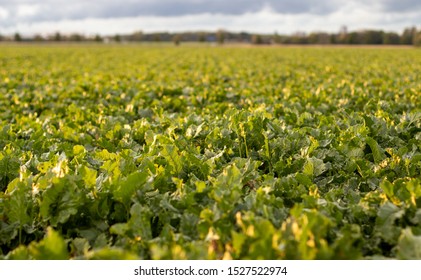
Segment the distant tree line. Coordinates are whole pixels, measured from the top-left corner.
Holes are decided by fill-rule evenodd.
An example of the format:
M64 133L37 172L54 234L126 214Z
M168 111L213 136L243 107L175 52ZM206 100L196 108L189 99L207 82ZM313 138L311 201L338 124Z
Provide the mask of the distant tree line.
M260 45L265 44L318 44L322 45L333 44L362 45L412 45L421 46L421 31L415 27L405 28L401 34L394 32L387 32L380 30L364 30L348 32L347 27L342 27L338 33L316 32L309 33L297 32L291 35L269 34L255 34L247 32L231 32L224 30L218 30L215 32L186 32L174 33L166 32L144 33L140 31L129 34L118 34L111 36L99 36L101 35L87 36L78 33L70 34L62 34L59 32L46 36L42 36L38 34L31 37L24 37L20 34L16 33L12 36L2 36L0 33L0 41L33 42L114 42L118 43L125 42L173 42L176 46L183 42L201 42L216 43L220 44L227 43L244 43Z

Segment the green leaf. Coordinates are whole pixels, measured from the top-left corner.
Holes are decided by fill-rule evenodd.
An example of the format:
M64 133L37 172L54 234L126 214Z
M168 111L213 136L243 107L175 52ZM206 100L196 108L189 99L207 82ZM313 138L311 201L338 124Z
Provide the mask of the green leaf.
M134 237L146 241L152 239L151 220L152 216L153 216L151 211L148 207L135 203L130 210L130 214L131 216L127 224Z
M5 156L1 158L0 156L0 191L4 190L8 183L17 177L18 177L19 173L20 163L18 159L9 155Z
M12 251L7 255L6 259L11 260L30 260L31 258L27 247L23 245L20 245Z
M120 248L112 248L107 247L96 250L90 251L86 256L87 259L92 260L137 260L140 258L139 257L131 252L126 251Z
M299 173L298 172L295 176L295 177L299 183L305 186L309 186L313 184L313 182L309 176L305 174Z
M38 164L37 169L42 173L47 173L47 171L48 171L53 167L53 163L50 161L46 162L43 162Z
M10 244L12 240L16 238L21 230L21 227L16 223L8 224L0 220L0 242L4 244Z
M75 145L73 148L73 153L75 156L78 155L86 153L86 150L84 146L80 145Z
M327 169L326 165L324 164L323 160L316 158L308 158L305 163L303 167L303 173L308 176L313 177L313 176L316 177L320 175L326 171Z
M177 147L173 145L164 145L160 155L164 156L167 160L168 162L170 167L172 168L173 174L178 175L179 175L182 170L183 165L182 162L181 158L179 154L179 151Z
M232 237L232 241L233 247L237 254L241 254L242 252L242 247L245 242L247 238L243 233L238 233L234 231L231 232Z
M74 257L78 257L79 258L82 256L86 255L90 248L90 245L88 240L84 238L74 238L71 242L70 244L71 250L70 254Z
M406 188L409 192L411 196L411 201L415 207L417 205L416 200L421 197L421 183L420 179L416 178L418 179L412 179L408 182L406 184Z
M124 180L114 189L113 194L116 200L121 202L126 205L129 205L131 199L136 192L138 190L142 188L145 184L148 178L148 173L145 171L137 171L131 174Z
M374 160L375 163L379 163L385 159L386 157L384 151L374 139L370 137L366 137L366 142L369 146L372 152Z
M126 223L117 223L119 224L115 224L110 227L110 233L113 234L124 236L129 229L129 225Z
M39 260L65 260L69 259L69 255L67 249L67 245L63 238L55 231L49 227L45 236L44 239L39 242L33 242L29 245L28 249L30 254L32 258Z
M396 250L397 248L397 255L400 259L415 260L420 260L421 258L421 236L414 236L411 229L407 228L403 230L399 238L398 244Z
M308 176L313 177L314 171L314 164L312 160L311 159L307 159L307 160L304 165L303 168L303 173Z
M379 234L384 240L390 244L396 244L397 239L400 233L401 228L395 225L396 220L402 218L405 212L395 205L389 202L387 202L379 209L376 221L376 229Z
M382 183L381 181L380 187L389 198L393 198L395 196L394 193L394 186L393 184L386 180L385 179Z
M31 222L31 215L28 211L31 206L32 202L30 198L30 194L31 189L26 184L16 179L11 183L10 182L9 188L12 188L12 185L16 185L10 195L9 206L9 210L7 214L11 222L17 222L22 228L22 226Z
M206 183L202 181L197 181L195 182L196 190L198 193L202 193L206 188Z
M231 166L226 167L223 171L217 178L213 184L213 187L210 195L225 211L233 207L239 200L242 194L242 175L240 170L234 165L229 165Z
M347 153L347 156L351 158L362 158L364 156L364 152L363 149L359 148L354 148L350 149Z
M87 187L92 188L94 188L96 184L97 172L97 171L88 167L84 165L79 168L79 172L81 176Z
M67 177L62 178L54 178L54 184L49 187L43 192L42 196L42 200L40 206L40 213L44 221L49 221L51 225L56 226L60 224L66 223L70 217L78 213L78 209L82 206L82 200L80 196L77 191L77 187L73 181Z

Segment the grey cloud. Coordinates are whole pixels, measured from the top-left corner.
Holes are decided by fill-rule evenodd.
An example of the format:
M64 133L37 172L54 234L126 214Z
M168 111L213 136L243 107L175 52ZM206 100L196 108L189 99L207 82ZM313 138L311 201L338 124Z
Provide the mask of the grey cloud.
M375 0L368 2L364 0L321 0L317 1L311 0L266 0L262 1L250 0L132 0L75 0L71 1L67 0L0 0L0 8L6 9L9 13L9 17L0 21L0 26L9 26L18 23L32 23L46 21L72 20L90 18L114 18L144 16L178 16L204 13L234 15L238 15L250 12L257 12L268 6L279 14L301 14L328 15L338 10L344 5L351 3L357 3L362 7L380 12L392 12L405 13L411 11L421 10L421 0ZM19 5L38 5L38 11L32 15L27 14L18 16Z
M162 1L140 0L100 1L101 0L82 1L46 0L42 1L38 0L0 0L0 7L6 8L10 13L16 17L16 13L19 5L39 5L40 9L36 15L24 17L17 20L32 21L57 20L66 19L101 18L111 18L141 16L175 16L205 13L214 13L235 15L259 11L265 7L270 6L274 11L284 14L298 14L302 13L323 14L327 14L333 11L337 8L337 1L333 0L326 0L317 2L310 0L268 0L264 1L246 0L215 0L211 1L201 0L166 0Z
M385 0L383 1L382 2L382 7L384 11L391 12L398 12L419 11L421 10L421 1L419 0L398 0L400 1L392 0Z

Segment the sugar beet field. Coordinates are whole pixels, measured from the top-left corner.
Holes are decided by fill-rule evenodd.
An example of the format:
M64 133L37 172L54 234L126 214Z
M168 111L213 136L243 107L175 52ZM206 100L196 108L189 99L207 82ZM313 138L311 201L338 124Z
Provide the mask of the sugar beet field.
M419 49L385 48L264 48L114 45L1 45L0 50L0 259L384 259L421 259L421 53Z

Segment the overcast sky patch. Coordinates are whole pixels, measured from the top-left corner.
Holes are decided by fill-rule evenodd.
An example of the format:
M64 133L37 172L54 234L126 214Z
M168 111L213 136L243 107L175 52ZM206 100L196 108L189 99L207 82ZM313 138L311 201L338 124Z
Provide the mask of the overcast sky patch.
M343 25L347 25L350 30L365 28L375 28L401 32L404 27L421 23L421 0L402 0L398 1L386 0L367 1L361 0L348 1L344 0L268 0L264 1L246 0L215 0L211 1L199 0L121 0L117 1L105 0L92 0L88 1L78 0L0 0L0 33L9 34L19 31L24 34L31 34L38 33L45 34L57 31L68 32L77 32L86 34L97 33L101 34L128 33L139 30L147 32L158 31L214 30L221 28L229 30L271 33L275 31L288 34L298 31L324 31L335 32Z

